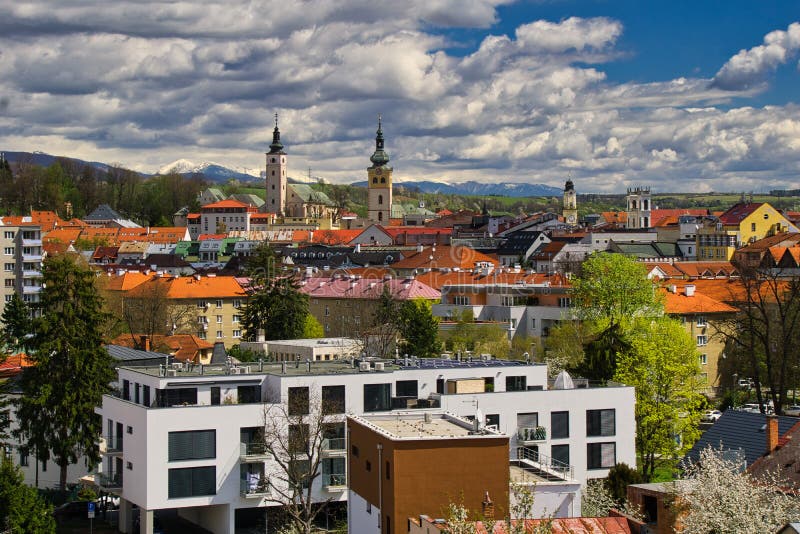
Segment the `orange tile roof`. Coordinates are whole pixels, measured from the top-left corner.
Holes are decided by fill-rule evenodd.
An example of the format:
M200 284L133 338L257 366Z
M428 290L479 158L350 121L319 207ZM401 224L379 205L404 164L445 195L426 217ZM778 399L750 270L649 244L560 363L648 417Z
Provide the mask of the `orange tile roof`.
M554 534L631 534L632 531L626 518L622 517L573 517L569 518L537 519L524 519L524 532L535 532L537 528L547 526L547 532ZM509 534L507 522L501 520L491 523L480 521L475 522L474 534ZM517 520L512 521L516 524Z
M210 240L219 240L227 238L227 234L201 234L197 237L199 241Z
M674 218L674 223L678 223L678 217L682 215L690 215L698 217L708 215L708 210L704 209L695 209L679 208L677 209L655 209L651 210L651 226L664 226L661 223L663 219L670 219Z
M391 265L393 269L418 269L423 268L440 269L444 268L468 270L473 269L478 262L487 262L496 266L499 263L497 259L465 246L438 245L438 246L425 248L420 252L416 252Z
M119 242L132 241L138 241L152 243L175 243L185 239L188 230L184 227L147 227L145 228L121 228L118 235Z
M58 242L68 244L74 243L79 237L81 233L81 228L58 228L47 233L43 238L44 243L51 242L51 243Z
M52 256L61 254L66 253L71 245L69 243L55 242L48 242L44 241L42 246L43 252L48 256Z
M199 221L201 218L201 214L199 213L189 213L186 218L191 221L193 220L197 220L199 225Z
M671 263L667 262L661 262L653 263L647 262L649 263L644 264L649 275L654 269L659 268L665 274L667 278L681 278L685 275L681 270L676 267Z
M164 295L169 299L199 299L235 298L245 296L245 292L234 276L202 276L196 275L194 276L170 277L153 277L144 283L138 285L128 292L130 297L146 296L154 293Z
M105 289L111 291L128 291L149 280L150 280L156 276L155 274L145 274L139 271L135 271L131 272L126 272L121 275L113 275L108 277L108 281L105 285Z
M708 296L696 290L693 296L686 296L686 283L681 286L676 285L676 293L662 288L662 292L665 297L664 303L666 312L670 314L681 315L691 314L722 313L736 313L737 309L725 303Z
M416 275L417 280L438 290L447 285L474 285L479 286L499 284L511 285L523 282L529 284L541 284L546 281L550 281L551 287L570 287L569 280L558 274L549 276L544 273L535 273L529 274L525 272L516 273L498 269L495 269L487 275L470 271L451 272L433 271Z
M608 212L602 212L601 217L608 223L625 224L627 221L627 212L621 211L618 212L610 211Z
M202 206L203 211L216 208L236 208L247 209L250 205L233 199L227 199L223 200Z
M673 265L685 275L690 278L699 278L713 276L729 276L734 275L738 272L731 262L727 261L697 261L693 262L675 262Z
M191 361L197 363L200 361L200 351L208 351L212 349L214 345L191 334L185 334L163 335L158 334L153 336L149 347L152 351L170 354L180 361ZM141 338L146 337L142 334L134 334L126 333L118 336L110 342L111 344L141 349L140 343Z
M4 361L0 362L0 377L10 377L21 373L23 368L32 366L33 362L29 359L27 355L23 353L19 353L6 356Z

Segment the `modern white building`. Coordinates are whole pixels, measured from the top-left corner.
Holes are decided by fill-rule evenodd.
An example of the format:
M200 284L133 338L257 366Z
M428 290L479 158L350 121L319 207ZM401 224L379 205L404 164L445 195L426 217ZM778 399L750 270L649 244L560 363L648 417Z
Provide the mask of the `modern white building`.
M316 499L338 501L347 499L345 416L429 410L471 418L512 437L508 459L516 458L521 452L540 465L541 471L555 473L574 482L607 475L608 469L618 462L635 463L634 389L626 386L596 388L549 385L545 365L498 360L399 359L392 361L355 361L259 363L237 366L194 366L119 368L118 394L105 396L99 411L106 431L102 475L97 476L103 488L121 494L120 529L131 533L132 504L139 506L141 533L152 533L153 511L169 509L215 533L232 533L252 509L279 505L270 486L278 465L262 451L266 409L279 404L291 406L291 397L332 401L337 408L329 412L330 421L339 421L323 443L321 474L311 485Z

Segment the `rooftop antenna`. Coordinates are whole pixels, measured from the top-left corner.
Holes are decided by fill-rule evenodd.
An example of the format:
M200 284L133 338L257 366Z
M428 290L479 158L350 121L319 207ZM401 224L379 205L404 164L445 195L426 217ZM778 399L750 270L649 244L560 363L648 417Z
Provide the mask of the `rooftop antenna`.
M311 181L312 179L312 170L310 166L308 168L308 180Z

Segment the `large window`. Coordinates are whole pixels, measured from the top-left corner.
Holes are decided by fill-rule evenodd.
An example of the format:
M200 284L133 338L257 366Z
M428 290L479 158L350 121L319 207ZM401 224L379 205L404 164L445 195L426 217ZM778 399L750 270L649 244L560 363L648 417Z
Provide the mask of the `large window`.
M322 386L322 409L324 414L340 414L345 412L345 386L341 385L334 386Z
M570 464L570 453L568 444L564 444L560 445L551 445L551 458L553 459L555 466L559 467Z
M397 381L395 385L396 397L411 397L416 398L418 393L418 380L403 380L401 381Z
M587 437L610 436L615 436L615 409L604 409L600 410L587 410L586 415L586 433Z
M616 445L613 441L609 443L591 443L587 444L587 469L602 469L614 467L615 463Z
M532 412L528 413L517 413L517 428L532 428L538 426L538 412Z
M506 391L525 391L527 388L527 377L523 375L524 376L506 376Z
M209 430L188 431L176 432L169 432L168 447L168 457L169 461L205 459L211 459L216 457L216 430Z
M213 465L206 467L197 467L189 468L169 469L168 476L168 498L177 498L212 495L216 495L216 469Z
M551 438L554 439L569 438L569 412L565 411L560 411L558 412L551 412Z
M294 454L308 453L310 436L309 433L309 424L290 424L288 427L288 451Z
M183 405L193 405L197 404L197 388L178 388L174 389L156 389L156 405L160 407L165 407Z
M288 387L288 412L290 416L304 415L309 413L309 387Z
M261 403L261 387L257 384L252 386L237 386L237 395L238 403L240 404Z
M387 383L383 384L364 384L364 412L387 411L391 409L391 383Z

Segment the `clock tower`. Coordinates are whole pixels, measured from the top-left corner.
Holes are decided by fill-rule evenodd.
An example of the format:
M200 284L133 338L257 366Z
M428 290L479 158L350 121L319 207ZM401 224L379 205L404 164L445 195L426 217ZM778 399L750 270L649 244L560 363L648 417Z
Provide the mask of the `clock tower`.
M380 114L378 120L378 129L376 133L376 148L370 159L372 164L368 169L368 219L374 223L388 226L391 214L392 200L392 168L388 165L389 157L384 148L384 140Z
M286 163L287 157L280 139L280 132L278 126L278 115L276 112L275 117L275 127L273 133L273 142L269 145L270 151L266 153L266 190L264 211L270 213L275 213L280 217L285 216L287 188Z
M563 196L563 214L564 222L569 226L576 226L578 222L577 202L575 189L572 180L568 179L565 185Z

